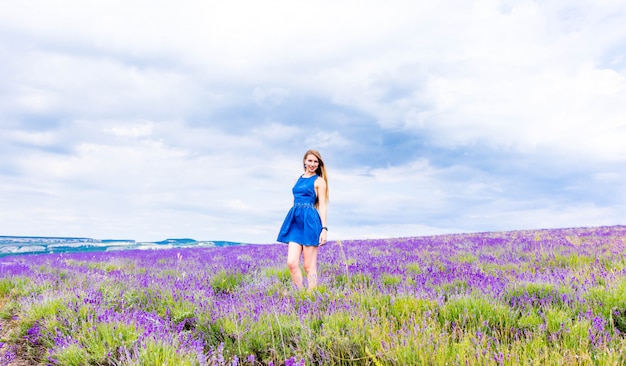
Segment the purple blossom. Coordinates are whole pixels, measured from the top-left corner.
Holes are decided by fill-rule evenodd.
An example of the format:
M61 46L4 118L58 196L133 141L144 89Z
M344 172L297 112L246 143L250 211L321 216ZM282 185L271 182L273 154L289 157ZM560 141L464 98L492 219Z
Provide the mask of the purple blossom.
M626 270L607 271L604 263L620 259L626 251L626 227L613 227L448 235L429 237L358 241L344 241L341 246L332 243L320 250L320 282L324 288L311 295L300 294L281 281L286 249L282 244L235 247L18 256L2 258L0 279L28 278L30 289L38 289L19 299L21 312L12 313L18 323L29 310L46 300L62 299L67 314L53 314L56 329L48 329L45 320L36 321L23 336L32 346L41 347L52 343L51 353L72 345L81 345L86 334L105 332L101 324L115 324L111 338L120 343L108 350L110 358L135 360L143 345L152 340L159 340L202 365L233 365L276 364L295 365L331 363L336 356L331 349L300 350L297 338L306 332L311 338L330 330L328 318L343 316L350 325L378 331L380 348L373 354L383 357L401 347L411 347L416 338L423 339L433 354L450 346L441 340L468 338L474 348L471 353L477 360L509 365L514 357L506 349L509 340L519 342L540 335L557 346L570 331L571 324L560 320L549 323L548 313L553 309L568 309L567 319L590 324L587 336L593 353L615 344L622 333L611 324L611 313L597 309L606 307L607 299L589 297L590 291L610 290L610 285L626 277ZM516 316L507 324L504 318L490 318L488 313L466 309L455 317L443 318L442 309L456 299L479 298L489 305L503 306ZM219 272L242 275L241 280L229 284L228 291L214 291L212 277ZM255 331L271 340L262 346L245 344ZM362 297L363 292L384 302L382 306ZM432 334L433 322L438 322L444 333ZM462 364L468 360L457 360L450 363ZM306 359L287 355L305 355ZM130 338L121 341L122 333Z

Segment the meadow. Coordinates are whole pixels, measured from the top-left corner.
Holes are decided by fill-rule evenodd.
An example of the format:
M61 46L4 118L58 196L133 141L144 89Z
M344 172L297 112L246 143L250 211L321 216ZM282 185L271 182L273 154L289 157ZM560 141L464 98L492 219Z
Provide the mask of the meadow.
M298 291L292 287L285 263L286 246L279 244L209 248L15 256L0 258L0 362L45 365L529 365L626 365L626 226L519 231L373 240L333 242L321 248L319 260L320 286L315 292Z

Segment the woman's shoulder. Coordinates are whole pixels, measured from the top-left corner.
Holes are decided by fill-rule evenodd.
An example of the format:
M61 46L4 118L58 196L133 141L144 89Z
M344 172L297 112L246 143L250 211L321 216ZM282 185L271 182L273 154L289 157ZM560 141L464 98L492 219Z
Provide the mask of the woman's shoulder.
M317 176L315 179L315 185L321 185L325 186L326 184L326 182L323 177L322 177L318 175Z

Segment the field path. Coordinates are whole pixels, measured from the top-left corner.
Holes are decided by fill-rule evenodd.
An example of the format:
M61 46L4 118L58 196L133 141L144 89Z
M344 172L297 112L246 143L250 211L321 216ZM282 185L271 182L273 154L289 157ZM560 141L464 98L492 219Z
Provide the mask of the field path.
M0 365L7 366L29 366L38 365L31 360L24 358L19 349L19 347L15 353L16 349L12 345L8 344L2 344L0 347ZM4 338L5 332L11 327L10 322L0 318L0 339ZM7 358L10 360L7 363ZM9 353L9 356L6 354Z

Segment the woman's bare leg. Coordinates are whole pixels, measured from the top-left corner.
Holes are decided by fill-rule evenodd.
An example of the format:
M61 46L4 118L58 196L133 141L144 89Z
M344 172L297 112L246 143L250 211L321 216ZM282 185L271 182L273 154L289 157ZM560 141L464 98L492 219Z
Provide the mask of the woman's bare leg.
M311 290L317 287L318 280L317 267L318 246L304 246L303 250L304 256L304 268L307 275L307 279L308 289Z
M293 242L288 243L288 250L287 263L291 276L293 284L299 289L304 289L302 273L300 269L300 257L303 250L303 246Z

